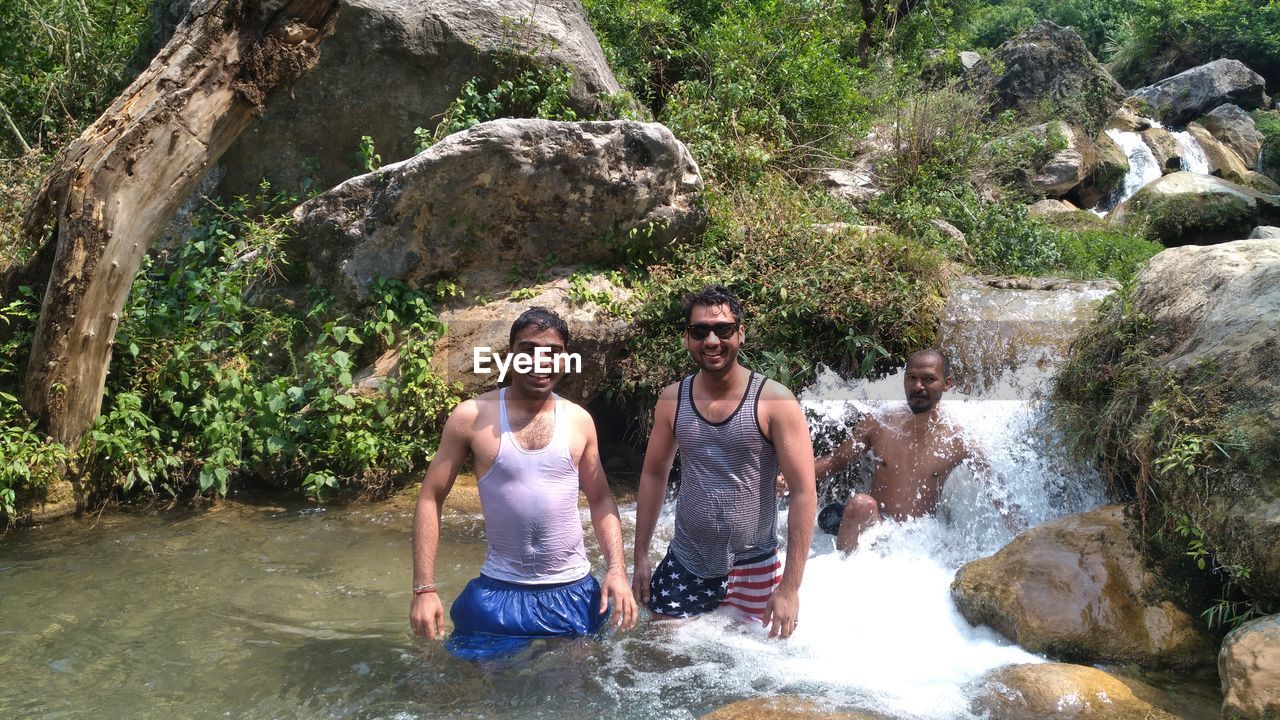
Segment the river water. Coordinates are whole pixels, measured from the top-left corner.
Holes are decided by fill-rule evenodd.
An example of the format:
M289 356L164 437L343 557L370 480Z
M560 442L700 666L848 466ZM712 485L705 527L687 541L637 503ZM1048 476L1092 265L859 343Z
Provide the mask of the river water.
M379 504L336 508L225 502L205 512L120 514L10 533L0 544L0 717L261 718L693 718L738 699L804 694L834 708L869 710L900 718L968 718L984 672L1009 663L1043 662L987 629L968 626L952 604L948 587L959 565L997 550L1011 536L990 501L993 493L1018 506L1031 525L1105 501L1098 479L1064 461L1043 421L1041 393L1070 331L1106 291L1093 286L1054 290L1003 290L973 281L953 295L943 343L954 351L960 384L943 405L990 457L998 481L990 491L961 469L947 482L941 519L923 519L876 528L849 559L836 555L831 537L818 532L801 593L802 623L790 642L769 641L760 632L715 615L684 623L644 622L632 632L592 640L547 642L512 660L479 666L453 660L436 643L413 638L408 630L412 493ZM447 603L483 563L482 521L462 502L445 517L437 580ZM827 373L800 398L823 423L856 410L877 411L902 398L900 378L852 384ZM660 552L673 528L664 514L654 548ZM635 506L622 505L629 546Z

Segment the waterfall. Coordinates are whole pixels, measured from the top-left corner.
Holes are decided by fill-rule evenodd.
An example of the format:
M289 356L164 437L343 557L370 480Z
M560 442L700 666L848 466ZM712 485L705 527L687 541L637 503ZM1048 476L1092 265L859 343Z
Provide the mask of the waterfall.
M1126 155L1130 168L1124 179L1122 186L1101 202L1092 210L1099 215L1104 215L1137 192L1144 185L1162 176L1161 169L1152 151L1137 132L1108 129L1106 133L1121 149Z
M1195 137L1186 131L1170 131L1183 151L1181 157L1181 170L1189 172L1208 175L1210 171L1206 155L1202 147Z

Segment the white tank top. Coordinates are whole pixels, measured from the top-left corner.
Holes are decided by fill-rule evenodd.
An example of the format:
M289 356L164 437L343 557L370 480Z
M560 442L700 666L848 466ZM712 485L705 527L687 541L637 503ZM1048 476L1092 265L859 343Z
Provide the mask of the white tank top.
M548 584L574 581L586 577L590 569L583 541L583 529L578 507L579 473L569 451L567 422L561 397L554 395L554 422L552 436L546 447L536 450L526 450L520 446L511 430L505 404L506 387L499 390L500 432L499 452L492 466L477 482L484 515L488 550L481 574L502 581L525 584Z

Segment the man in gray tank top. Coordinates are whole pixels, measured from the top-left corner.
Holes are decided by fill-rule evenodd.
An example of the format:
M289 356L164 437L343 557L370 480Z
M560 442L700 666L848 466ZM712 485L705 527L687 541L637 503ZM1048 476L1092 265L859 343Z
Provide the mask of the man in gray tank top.
M632 592L659 617L691 617L723 606L746 620L764 623L771 637L789 637L798 623L798 591L810 546L816 506L813 453L808 425L799 404L788 389L738 364L737 353L743 342L742 305L724 286L711 286L685 299L685 345L700 371L664 389L657 403L638 492ZM651 569L650 545L677 450L681 458L681 481L677 499L675 533L666 555L655 569ZM785 566L778 556L776 474L779 469L792 479Z

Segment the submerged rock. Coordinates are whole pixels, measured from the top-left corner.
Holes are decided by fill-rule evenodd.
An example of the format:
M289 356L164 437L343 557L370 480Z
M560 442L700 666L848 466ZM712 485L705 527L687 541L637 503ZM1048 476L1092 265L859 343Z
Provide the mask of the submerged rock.
M1168 245L1205 244L1242 238L1256 225L1280 221L1280 195L1267 194L1216 177L1186 172L1176 172L1162 177L1146 185L1109 215L1112 223L1121 223L1140 219L1148 224L1148 232Z
M1265 80L1238 60L1220 59L1191 69L1134 91L1132 96L1148 105L1155 117L1168 124L1182 125L1223 104L1233 104L1245 109L1261 108L1265 100Z
M274 98L260 118L229 148L222 161L228 172L221 186L225 194L255 193L261 179L268 178L275 187L295 192L307 180L324 189L358 173L355 157L362 136L370 136L385 163L401 160L415 154L415 127L431 130L471 78L481 78L483 91L516 73L501 68L510 67L512 54L527 54L534 62L566 69L573 75L568 105L582 117L601 111L602 96L621 92L578 0L436 0L428 3L399 0L340 0L335 32L322 45L318 64L294 83L288 95Z
M980 682L990 689L974 701L974 712L985 712L991 720L1042 720L1046 718L1069 720L1176 720L1179 716L1168 711L1169 701L1155 688L1133 680L1124 680L1098 669L1080 665L1048 663L1004 666L989 673Z
M471 289L487 275L531 277L549 256L564 264L599 261L627 245L663 244L698 233L706 219L700 203L702 179L688 151L664 125L626 121L574 123L536 120L503 120L486 123L453 135L414 158L353 179L299 206L294 212L297 228L296 244L316 281L348 301L363 299L375 277L395 278L419 287L449 276Z
M1228 634L1220 651L1218 664L1223 694L1223 717L1233 720L1273 720L1280 717L1280 615L1272 615L1245 623Z
M971 623L988 625L1028 650L1068 660L1091 662L1131 662L1149 668L1201 666L1212 662L1213 648L1197 620L1170 601L1157 599L1158 581L1147 571L1124 523L1122 506L1112 505L1058 519L1024 532L994 555L963 565L952 584L952 594L961 613Z
M878 713L856 711L836 711L828 709L814 700L800 696L781 696L740 701L722 707L701 717L700 720L893 720L889 717Z

